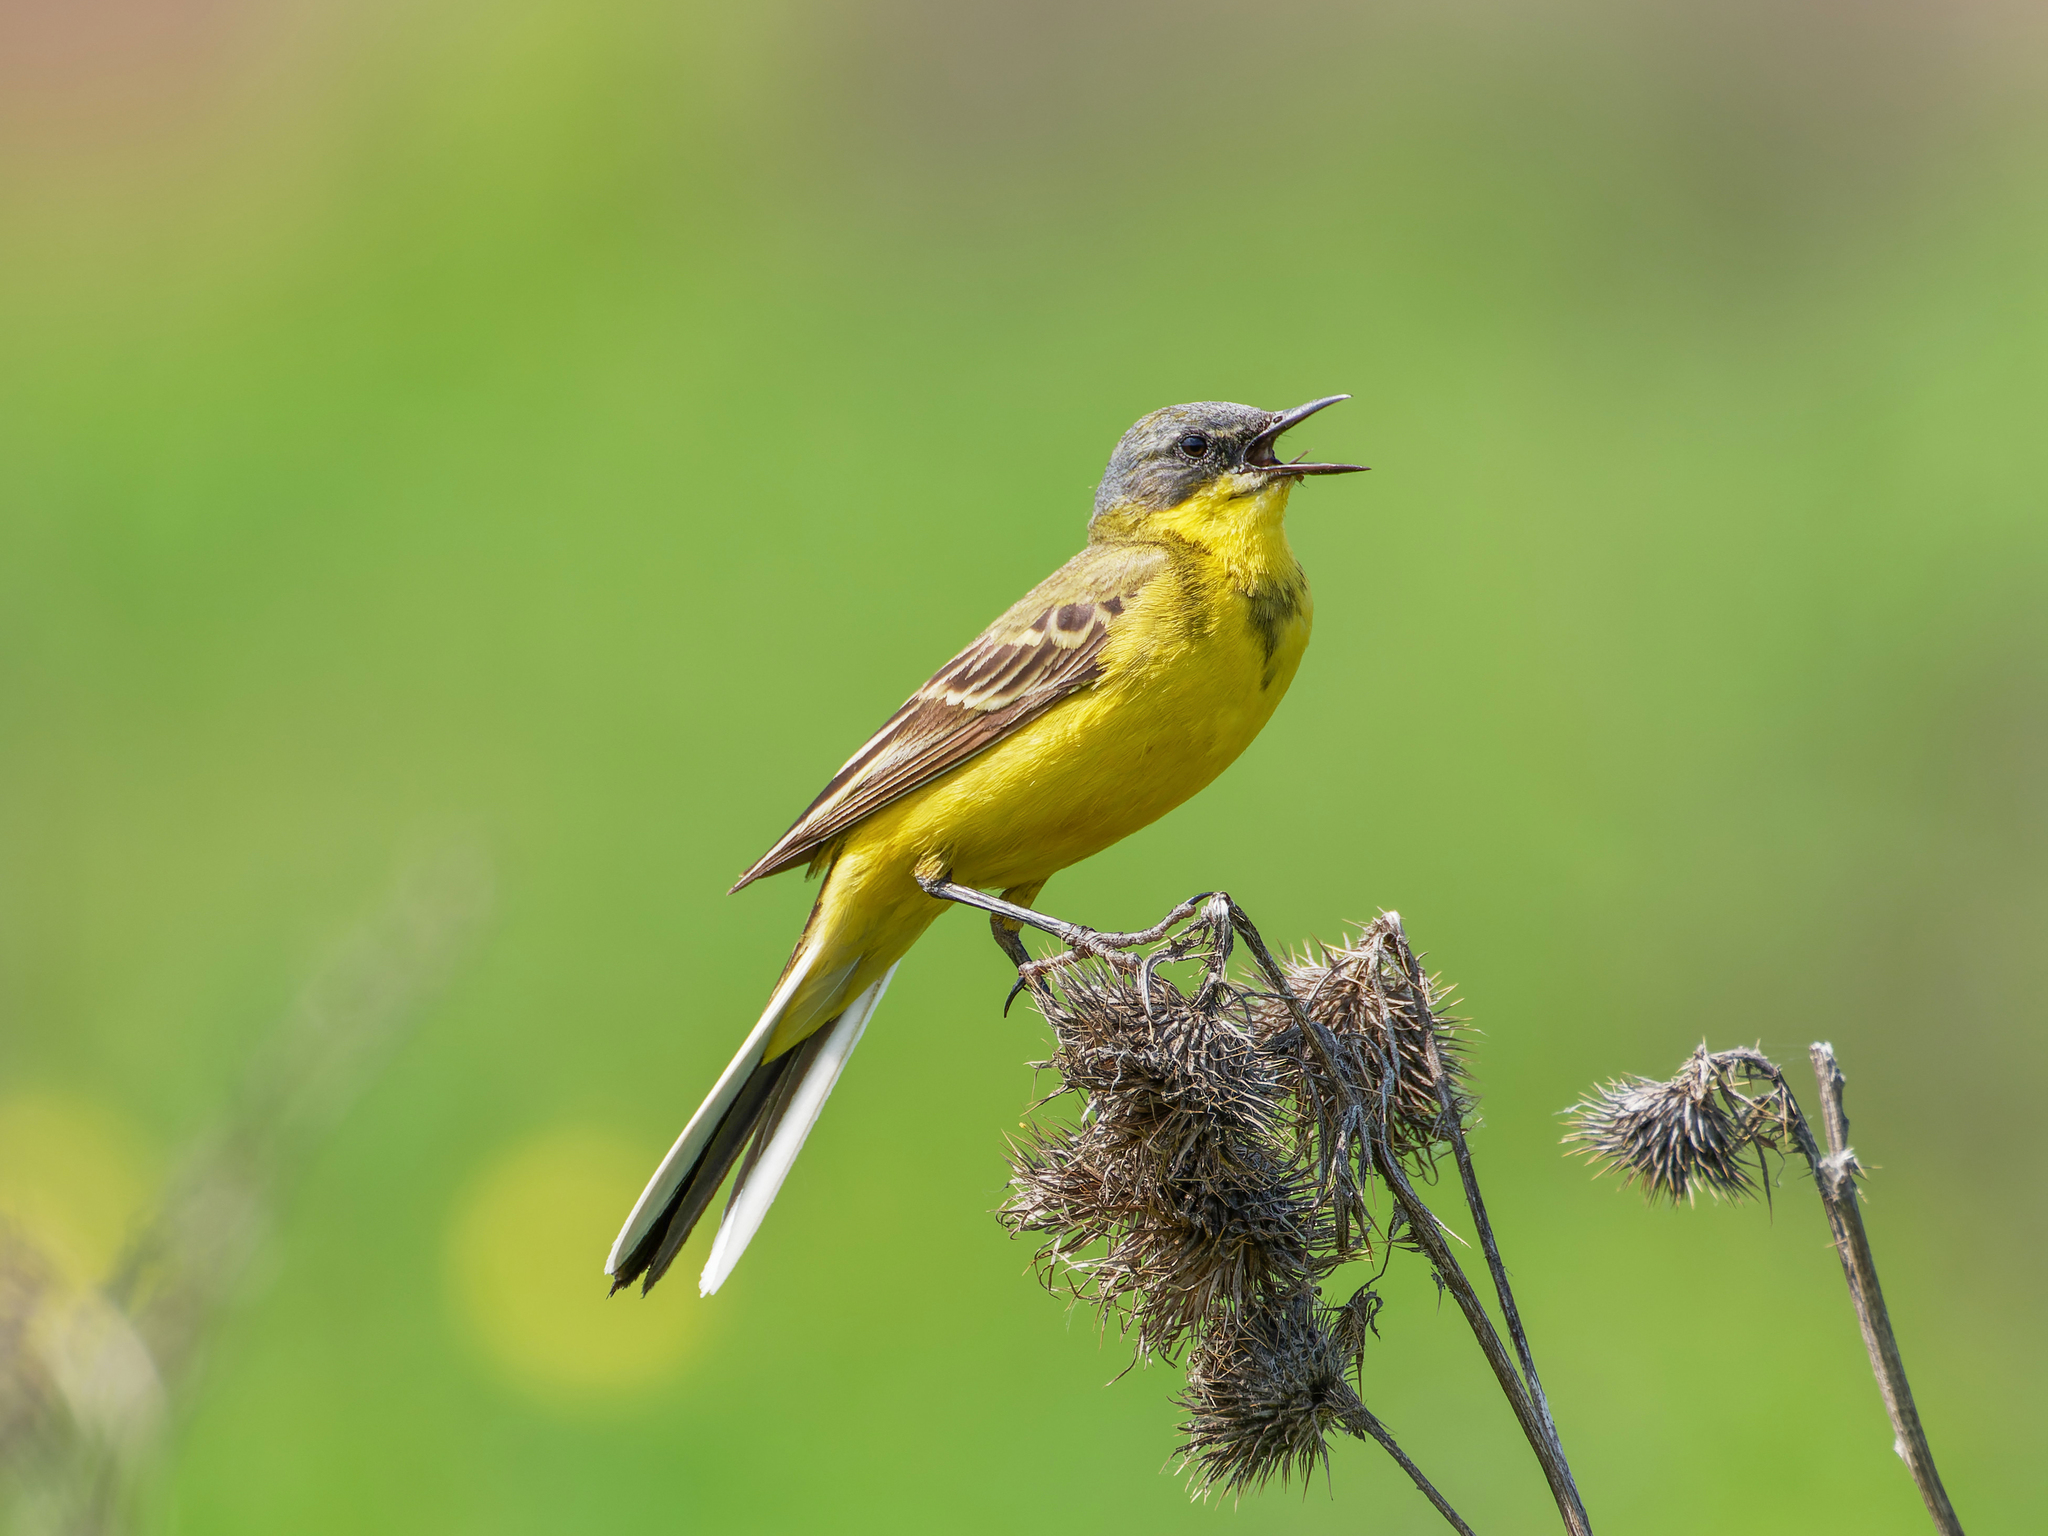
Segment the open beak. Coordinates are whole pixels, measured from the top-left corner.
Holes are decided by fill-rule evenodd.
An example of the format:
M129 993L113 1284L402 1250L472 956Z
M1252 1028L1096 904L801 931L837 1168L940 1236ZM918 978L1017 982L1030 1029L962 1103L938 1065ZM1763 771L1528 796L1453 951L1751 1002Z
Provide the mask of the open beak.
M1277 413L1247 448L1244 460L1247 469L1294 476L1337 474L1361 471L1369 467L1355 464L1294 461L1283 463L1273 452L1277 439L1288 430L1322 409L1352 397L1341 394L1316 400L1285 412Z

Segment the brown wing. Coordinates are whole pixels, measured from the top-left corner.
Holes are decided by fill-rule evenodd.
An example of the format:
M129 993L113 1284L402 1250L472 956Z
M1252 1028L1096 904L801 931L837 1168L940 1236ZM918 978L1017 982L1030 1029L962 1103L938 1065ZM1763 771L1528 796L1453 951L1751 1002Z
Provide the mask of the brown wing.
M829 843L869 815L967 761L1096 680L1110 628L1159 563L1150 551L1111 552L1096 548L1084 552L1021 601L921 687L839 771L796 823L731 889L735 892L757 879L809 862Z

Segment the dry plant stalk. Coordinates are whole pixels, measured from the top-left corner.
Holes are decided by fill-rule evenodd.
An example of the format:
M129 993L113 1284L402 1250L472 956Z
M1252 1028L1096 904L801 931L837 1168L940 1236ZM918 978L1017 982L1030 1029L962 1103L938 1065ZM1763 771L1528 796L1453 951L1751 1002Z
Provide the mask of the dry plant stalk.
M1731 1202L1770 1187L1764 1153L1795 1149L1809 1165L1828 1220L1877 1381L1895 1431L1894 1450L1907 1465L1937 1530L1945 1536L1962 1536L1962 1529L1935 1466L1895 1338L1862 1219L1855 1181L1863 1173L1850 1146L1842 1095L1845 1082L1830 1044L1816 1041L1809 1049L1819 1087L1828 1150L1824 1155L1780 1068L1757 1050L1745 1048L1710 1053L1704 1042L1673 1078L1659 1082L1635 1076L1596 1087L1592 1096L1567 1112L1574 1127L1565 1140L1629 1182L1642 1184L1650 1200L1692 1201L1698 1188ZM1757 1173L1753 1179L1743 1159L1756 1155Z
M1069 947L1046 960L1020 959L1018 975L1054 1032L1057 1088L1043 1104L1073 1093L1082 1103L1071 1124L1040 1126L1014 1145L1012 1191L999 1216L1012 1231L1039 1240L1038 1269L1047 1286L1092 1304L1133 1343L1137 1357L1185 1362L1181 1463L1196 1495L1306 1477L1328 1462L1328 1436L1335 1430L1380 1443L1456 1531L1470 1529L1361 1399L1363 1353L1381 1308L1376 1275L1337 1306L1324 1298L1324 1283L1348 1262L1389 1259L1395 1247L1422 1253L1470 1323L1545 1472L1567 1531L1591 1531L1541 1392L1464 1140L1473 1106L1441 986L1423 971L1394 912L1343 941L1279 962L1228 895L1205 892L1142 933L1100 934L935 878L922 883L932 895L991 911L1006 952L1020 957L1011 923L1051 932ZM1520 1363L1509 1352L1410 1177L1432 1176L1443 1151L1454 1156ZM1233 981L1227 964L1237 940L1251 952L1263 988ZM1192 992L1159 973L1162 963L1199 963ZM1391 1214L1375 1214L1378 1188L1392 1195Z
M491 873L482 849L460 842L434 851L407 869L386 901L344 940L312 976L290 1012L249 1061L239 1090L211 1133L195 1143L108 1279L82 1290L58 1275L34 1233L0 1224L0 1530L27 1536L119 1536L146 1523L145 1490L202 1368L205 1344L233 1301L296 1176L397 1047L477 935L490 909Z

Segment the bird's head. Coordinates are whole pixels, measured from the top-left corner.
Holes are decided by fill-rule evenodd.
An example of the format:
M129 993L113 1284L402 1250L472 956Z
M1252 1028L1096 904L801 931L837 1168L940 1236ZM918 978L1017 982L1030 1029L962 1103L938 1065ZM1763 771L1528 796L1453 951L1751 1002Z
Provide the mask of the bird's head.
M1138 533L1152 526L1195 537L1279 521L1289 493L1302 476L1349 473L1366 466L1340 463L1283 461L1275 449L1280 436L1307 417L1350 396L1337 394L1280 413L1227 402L1202 402L1165 407L1142 418L1119 441L1097 490L1092 528L1101 533Z

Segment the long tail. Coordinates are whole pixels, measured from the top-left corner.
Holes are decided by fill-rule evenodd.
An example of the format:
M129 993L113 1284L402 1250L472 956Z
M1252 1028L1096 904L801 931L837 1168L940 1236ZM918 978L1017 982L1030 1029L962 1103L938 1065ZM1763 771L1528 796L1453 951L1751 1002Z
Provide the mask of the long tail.
M761 1018L651 1178L618 1236L605 1267L614 1292L643 1276L643 1293L662 1278L737 1161L741 1164L701 1284L702 1294L712 1294L730 1273L760 1225L895 972L895 967L846 1005L836 1018L773 1060L763 1061L769 1040L812 968L819 949L806 943L782 979Z

